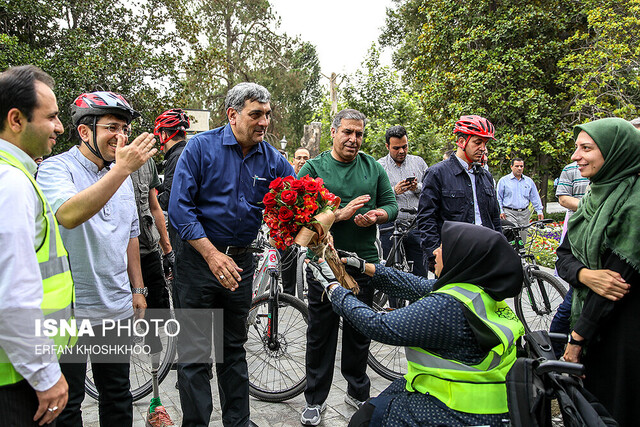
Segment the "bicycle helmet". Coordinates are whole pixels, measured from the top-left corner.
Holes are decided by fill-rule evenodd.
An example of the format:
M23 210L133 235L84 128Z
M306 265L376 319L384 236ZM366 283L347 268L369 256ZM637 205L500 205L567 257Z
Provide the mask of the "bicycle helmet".
M93 116L93 122L92 130L93 136L93 146L87 141L82 141L92 153L104 162L105 167L109 168L111 162L106 161L103 157L97 145L97 141L95 128L99 117L110 114L124 117L128 123L140 116L140 113L133 109L126 99L122 95L107 91L99 91L90 93L84 93L78 96L71 105L71 116L73 125L77 128L83 118L87 116Z
M454 133L461 133L467 135L467 137L464 143L455 143L463 149L464 149L471 136L476 136L493 139L494 137L495 128L491 122L484 118L476 115L469 115L465 116L461 116L459 120L455 124L454 129Z
M176 108L172 109L169 109L158 116L155 121L154 134L159 137L161 145L161 149L164 149L164 144L175 137L180 131L186 131L190 126L190 121L188 116L184 110ZM163 140L160 132L164 130L168 133L172 133L169 137Z
M71 115L74 126L77 126L82 118L86 116L102 116L108 114L112 114L125 117L128 123L141 115L134 110L125 98L121 95L112 92L102 91L97 92L84 93L76 98L71 107Z

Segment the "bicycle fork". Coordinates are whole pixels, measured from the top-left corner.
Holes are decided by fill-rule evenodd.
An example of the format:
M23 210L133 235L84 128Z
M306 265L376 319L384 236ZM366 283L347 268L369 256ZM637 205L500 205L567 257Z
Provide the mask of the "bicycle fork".
M270 249L267 254L267 269L270 279L267 319L266 342L267 347L272 351L276 351L279 349L278 332L279 289L278 284L279 269L278 268L278 255L276 249Z
M529 265L526 269L524 279L530 304L533 311L538 315L543 315L551 313L551 304L546 290L542 281L533 276L532 269ZM543 307L539 308L532 288L535 282L539 289L542 301Z

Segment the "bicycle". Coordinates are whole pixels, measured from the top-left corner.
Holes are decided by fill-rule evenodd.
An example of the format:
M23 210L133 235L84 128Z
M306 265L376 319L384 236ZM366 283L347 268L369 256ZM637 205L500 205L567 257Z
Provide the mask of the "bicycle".
M521 256L524 276L522 291L514 298L515 310L516 314L523 324L527 333L536 330L543 330L547 331L558 307L563 301L567 291L563 284L553 275L541 270L537 264L535 256L530 251L539 229L543 228L545 224L551 223L552 219L537 220L525 226L503 226L503 232L514 249ZM520 237L520 231L533 229L534 233L530 236L527 248Z
M303 392L306 386L305 356L306 352L306 331L308 319L308 308L299 298L281 292L278 282L279 272L279 252L262 241L258 249L266 249L254 279L255 295L247 319L247 340L245 347L249 378L249 394L258 399L270 402L281 402L297 396Z
M407 362L403 348L382 343L372 340L370 346L367 360L367 364L377 373L388 380L392 381L402 376L406 373ZM395 220L394 227L391 237L392 245L384 265L409 273L413 271L413 262L407 260L404 246L402 242L404 237L416 227L416 217L409 224L405 225ZM377 290L374 294L373 307L376 311L383 312L388 312L407 305L408 301L395 298L390 298L384 293ZM411 208L401 208L399 212L406 212L414 216L418 210Z
M134 402L139 400L150 394L154 389L154 380L155 382L155 391L158 385L165 379L172 367L175 360L177 348L177 338L176 333L177 326L175 322L165 322L166 329L160 327L160 340L162 345L162 349L159 353L147 354L132 354L130 361L130 389ZM93 382L92 369L92 365L87 362L87 374L85 380L85 390L86 394L95 400L98 400L98 390ZM171 281L167 281L167 285L169 298L169 303L168 318L175 320L175 314L172 295L172 285ZM133 345L137 345L141 347L144 345L144 337L140 336L134 336Z

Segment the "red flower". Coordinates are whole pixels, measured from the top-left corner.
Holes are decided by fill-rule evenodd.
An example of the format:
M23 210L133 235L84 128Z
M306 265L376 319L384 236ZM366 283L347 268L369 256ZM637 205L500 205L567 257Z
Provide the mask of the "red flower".
M296 191L300 193L303 193L305 189L305 187L304 183L300 180L296 180L292 182L290 188L292 189L290 190Z
M269 188L278 191L284 188L283 179L279 177L278 177L271 182Z
M318 180L314 180L312 179L304 182L305 190L306 192L314 194L318 192L322 187L322 182L319 183Z
M283 222L287 222L294 218L294 213L289 209L284 206L280 208L278 215L278 219Z
M270 185L271 190L264 196L263 201L265 205L264 221L270 229L270 235L278 249L285 249L293 243L295 238L303 226L309 226L317 213L326 210L333 210L337 207L335 202L338 199L323 186L323 180L319 178L315 179L308 175L300 179L290 176L273 180Z
M297 193L296 191L288 190L283 190L281 194L281 198L282 202L290 206L295 204L297 199Z
M270 191L265 194L265 195L263 199L263 204L264 202L265 207L269 208L275 206L276 204L276 200L274 192ZM275 180L271 183L275 182Z

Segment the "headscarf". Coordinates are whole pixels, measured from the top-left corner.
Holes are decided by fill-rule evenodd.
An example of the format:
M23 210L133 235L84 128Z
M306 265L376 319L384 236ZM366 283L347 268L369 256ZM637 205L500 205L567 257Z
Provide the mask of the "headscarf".
M603 155L604 161L603 167L591 177L590 192L582 198L578 210L569 221L568 236L574 256L590 269L602 269L602 254L608 249L632 266L635 270L640 271L640 184L638 177L640 170L640 132L626 120L618 118L605 118L574 127L574 135L575 139L581 131L585 131L595 142Z
M468 283L481 287L494 299L498 301L517 296L522 287L523 276L520 258L502 234L485 227L466 223L445 221L441 231L443 269L433 289L437 290L447 284L458 283Z

